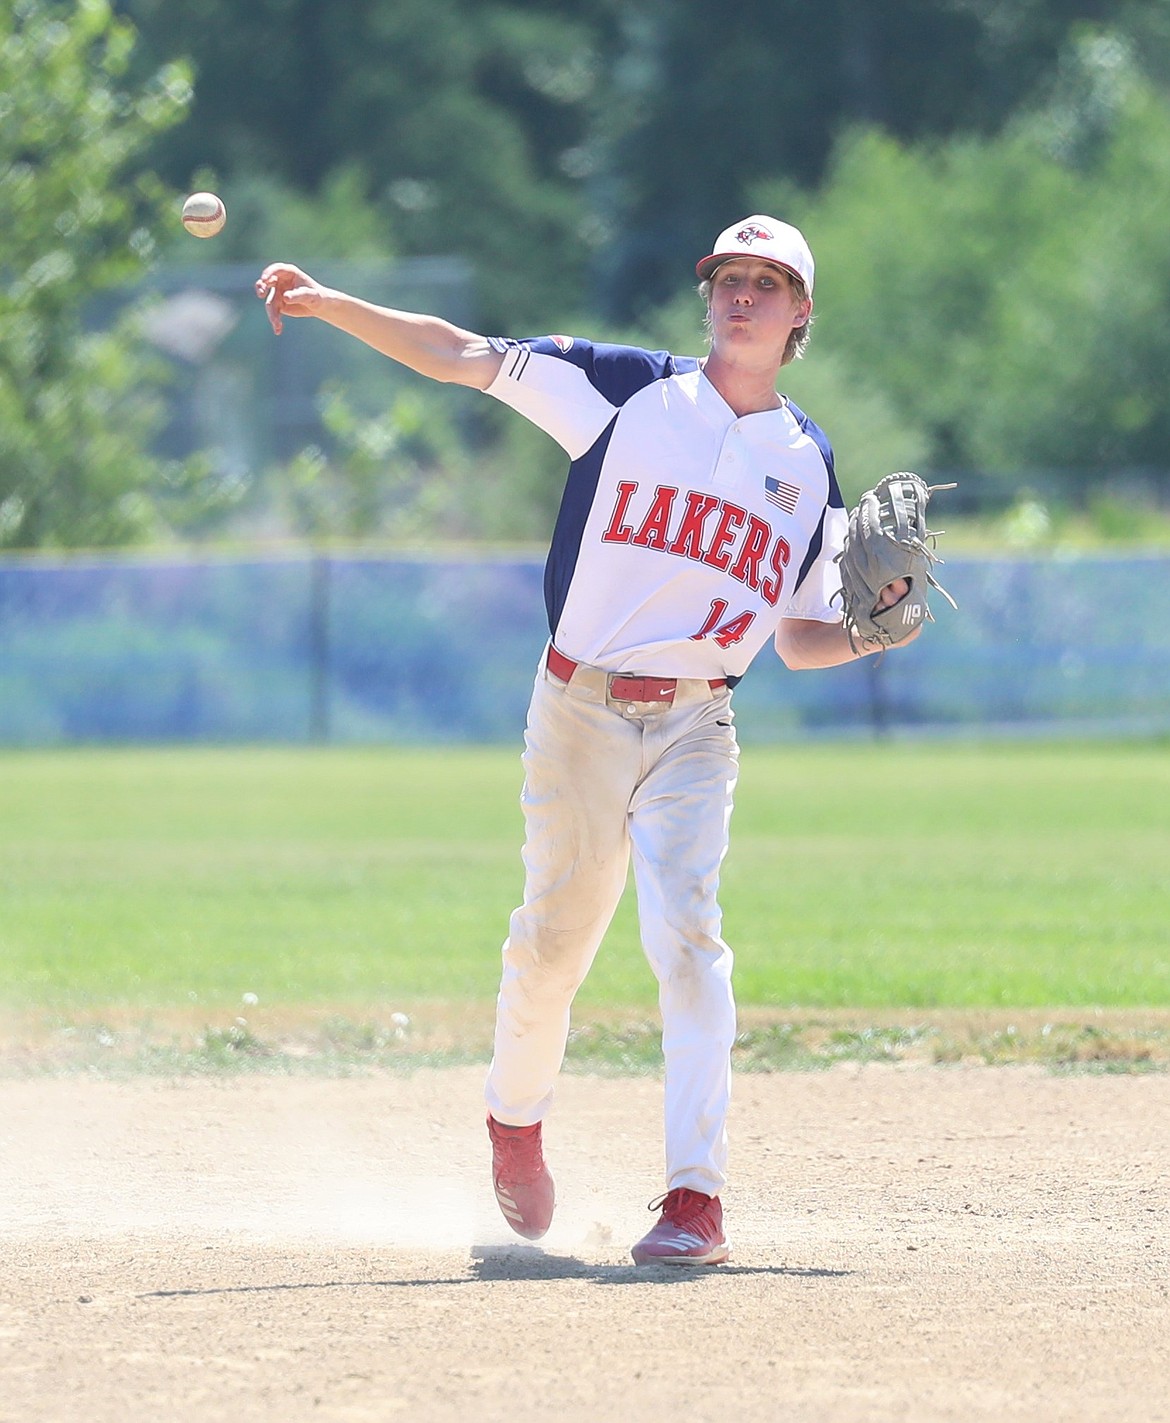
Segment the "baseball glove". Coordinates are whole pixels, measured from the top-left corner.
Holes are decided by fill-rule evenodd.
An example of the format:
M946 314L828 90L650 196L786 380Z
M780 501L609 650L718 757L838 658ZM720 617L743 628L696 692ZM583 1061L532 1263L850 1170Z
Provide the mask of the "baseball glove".
M843 583L840 592L844 624L854 651L859 651L859 642L878 643L887 648L903 641L926 620L934 621L927 604L928 590L934 588L955 608L954 601L935 579L932 566L940 562L933 548L938 533L927 530L926 507L934 491L955 488L954 484L928 486L916 473L898 472L883 477L874 488L863 495L849 518L844 548L837 558ZM910 591L893 607L877 608L882 589L898 578L910 583Z

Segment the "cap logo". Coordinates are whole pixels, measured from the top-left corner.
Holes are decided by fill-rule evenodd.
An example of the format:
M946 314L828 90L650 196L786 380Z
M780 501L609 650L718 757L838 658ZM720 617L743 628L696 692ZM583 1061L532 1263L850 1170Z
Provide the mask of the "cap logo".
M748 223L735 234L735 240L749 247L754 240L771 240L773 235L770 231L760 225Z
M563 352L567 353L573 345L574 338L560 334L555 334L550 336L551 341Z

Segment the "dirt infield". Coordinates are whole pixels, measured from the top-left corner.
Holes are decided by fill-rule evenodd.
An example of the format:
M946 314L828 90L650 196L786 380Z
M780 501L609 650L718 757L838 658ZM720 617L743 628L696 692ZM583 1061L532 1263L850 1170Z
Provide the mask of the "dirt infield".
M560 1194L558 1219L540 1248L508 1236L490 1197L478 1067L329 1079L99 1080L76 1076L0 1081L0 1418L6 1423L247 1420L619 1420L962 1420L1170 1420L1170 1075L1052 1076L1036 1068L849 1066L818 1072L739 1076L733 1112L733 1184L725 1199L734 1256L726 1268L694 1272L634 1269L626 1251L652 1219L643 1208L660 1181L659 1085L652 1079L565 1077L546 1136Z

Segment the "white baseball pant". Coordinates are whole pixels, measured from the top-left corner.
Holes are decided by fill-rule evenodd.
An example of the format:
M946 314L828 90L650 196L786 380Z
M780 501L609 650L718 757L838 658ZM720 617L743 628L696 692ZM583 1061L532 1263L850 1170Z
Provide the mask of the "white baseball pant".
M723 940L717 894L720 865L726 853L738 755L728 688L713 690L704 680L679 680L673 705L616 702L607 695L607 674L581 665L567 685L547 670L542 659L529 709L522 798L526 827L524 901L511 917L498 999L493 1057L484 1092L489 1112L503 1123L529 1126L548 1112L566 1048L572 1000L592 963L624 889L632 853L642 946L658 981L665 1069L666 1184L717 1195L726 1182L730 1057L736 1029L731 950Z

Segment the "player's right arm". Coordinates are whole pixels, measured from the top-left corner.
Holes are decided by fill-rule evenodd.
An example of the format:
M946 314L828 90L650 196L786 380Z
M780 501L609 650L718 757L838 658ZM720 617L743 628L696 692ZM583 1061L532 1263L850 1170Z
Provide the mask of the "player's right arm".
M491 347L485 337L464 330L442 319L380 307L336 289L325 287L293 264L275 263L267 266L254 286L258 297L264 301L266 313L275 333L280 335L284 317L315 317L351 335L379 352L421 374L434 379L486 390L500 370L504 355Z

